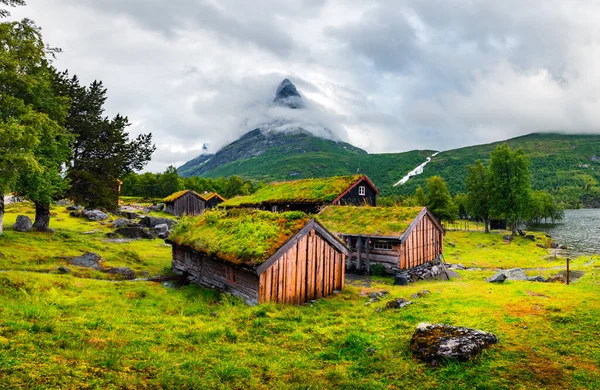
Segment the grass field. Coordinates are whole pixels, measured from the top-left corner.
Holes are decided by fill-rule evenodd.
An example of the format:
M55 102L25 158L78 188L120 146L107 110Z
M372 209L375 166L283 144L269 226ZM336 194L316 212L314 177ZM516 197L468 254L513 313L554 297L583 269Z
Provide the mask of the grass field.
M450 282L422 282L403 287L392 286L389 278L374 278L369 288L348 284L342 293L304 306L266 305L250 307L229 296L195 286L168 288L158 283L96 280L107 276L69 266L74 272L64 276L53 272L60 265L68 265L64 258L92 250L102 255L111 266L127 266L139 273L167 273L170 266L170 248L160 240L117 243L104 241L110 226L69 217L63 207L55 208L51 225L56 231L53 235L15 232L10 227L18 214L32 214L30 205L9 205L4 236L0 237L0 270L10 270L0 273L0 388L59 389L163 388L167 389L210 388L375 389L386 388L487 389L510 388L600 388L600 343L597 336L600 328L599 274L600 256L573 259L573 269L586 271L585 276L571 285L527 282L507 282L498 286L484 281L499 267L537 268L528 274L553 275L565 261L549 257L549 252L520 237L510 244L503 243L501 234L450 232L446 235L445 261L483 269L459 271L461 278ZM469 364L448 363L434 368L413 360L407 348L415 326L423 321L473 327L495 333L502 341ZM425 288L433 293L403 309L377 311L390 298L405 297ZM367 291L389 290L387 298L365 307Z

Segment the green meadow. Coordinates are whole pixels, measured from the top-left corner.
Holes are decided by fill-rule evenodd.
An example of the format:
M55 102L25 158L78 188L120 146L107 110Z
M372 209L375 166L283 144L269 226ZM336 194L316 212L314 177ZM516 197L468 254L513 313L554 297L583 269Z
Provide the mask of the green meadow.
M161 239L120 242L106 240L111 225L70 217L64 207L54 207L51 225L55 233L19 233L10 228L18 214L33 216L33 208L29 204L7 205L6 232L0 239L0 388L49 389L191 389L195 388L320 389L398 389L409 388L464 389L600 388L600 299L599 256L579 257L571 262L572 268L586 273L572 285L513 281L497 285L484 281L498 268L525 267L529 276L557 274L566 261L535 245L547 243L548 238L538 233L535 243L519 237L507 245L500 234L448 232L445 239L445 261L479 269L458 271L461 277L448 282L421 282L405 286L393 286L390 277L348 283L342 293L301 306L269 304L251 307L228 295L191 285L173 288L155 282L113 280L113 275L71 266L67 258L91 251L102 255L106 266L132 268L139 276L169 274L171 250ZM433 367L416 361L407 349L412 333L419 322L443 323L477 328L495 333L501 341L470 363L448 363ZM388 300L399 297L410 299L414 303L400 310L382 310ZM368 293L385 289L390 294L367 306ZM420 299L409 297L422 289L432 293ZM73 272L63 275L56 271L63 264Z

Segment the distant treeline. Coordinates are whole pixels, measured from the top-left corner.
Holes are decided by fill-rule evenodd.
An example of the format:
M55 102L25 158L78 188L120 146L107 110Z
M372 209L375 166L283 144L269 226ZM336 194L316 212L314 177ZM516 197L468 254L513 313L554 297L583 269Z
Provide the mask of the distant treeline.
M184 178L179 176L175 167L171 166L163 173L145 173L141 174L133 173L129 173L122 179L123 183L121 191L121 194L125 196L139 196L155 198L163 198L175 192L186 189L193 190L199 193L210 192L216 192L227 199L235 196L252 194L264 184L245 180L238 176L232 176L228 178L216 178L218 179L194 177Z

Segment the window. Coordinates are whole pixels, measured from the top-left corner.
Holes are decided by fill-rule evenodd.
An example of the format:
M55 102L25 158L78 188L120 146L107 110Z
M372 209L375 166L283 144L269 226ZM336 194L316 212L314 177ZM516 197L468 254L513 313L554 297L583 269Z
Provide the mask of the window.
M278 212L278 207L277 205L273 205L272 208L272 212Z
M366 187L364 186L359 186L359 195L361 196L365 196L366 192Z
M388 241L374 241L373 245L373 249L378 250L392 250L392 243Z
M231 266L226 266L226 281L230 283L237 284L237 269Z

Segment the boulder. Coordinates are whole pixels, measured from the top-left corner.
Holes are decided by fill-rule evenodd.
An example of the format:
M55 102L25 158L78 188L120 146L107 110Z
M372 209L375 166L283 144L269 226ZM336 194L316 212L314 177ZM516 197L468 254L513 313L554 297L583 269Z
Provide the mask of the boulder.
M162 234L168 233L169 231L169 225L165 224L159 224L154 227L155 232L159 235Z
M125 218L131 220L135 219L140 218L139 214L136 213L131 211L121 211L121 215Z
M525 238L531 241L535 241L535 236L533 235L525 235Z
M135 279L136 275L134 271L129 268L125 267L119 267L115 268L112 268L107 270L106 272L110 274L120 275L124 277L125 279L130 280Z
M62 200L59 200L55 203L59 206L68 206L72 203L67 199L60 199Z
M99 255L91 252L87 252L80 256L71 259L70 264L77 266L89 268L96 270L103 270L103 267L99 264L102 260Z
M26 216L22 215L18 215L20 216L17 216L16 222L13 226L14 230L21 232L29 232L32 228L32 222L30 218Z
M445 281L455 278L456 278L460 279L460 275L456 272L448 269L439 273L435 278L436 280L440 280Z
M105 220L109 218L108 214L105 213L99 210L82 210L82 215L91 221L101 221Z
M118 228L120 228L128 226L130 222L128 219L123 218L119 218L112 222L113 227Z
M71 211L79 211L83 210L83 207L81 206L71 205L67 207L66 210Z
M413 303L402 298L396 298L386 303L386 309L399 309L409 305Z
M153 228L157 226L158 225L164 224L168 225L169 230L170 230L172 226L176 224L176 221L172 219L166 218L160 218L148 216L146 216L141 219L140 224L147 227Z
M140 238L151 239L155 238L154 233L148 229L141 227L124 227L117 230L114 232L121 236L128 238Z
M151 212L152 211L159 212L163 211L164 207L165 207L164 203L161 203L154 205L150 207Z
M71 272L71 271L68 267L64 266L61 266L57 268L57 272L60 274L66 274Z
M524 271L520 268L515 268L513 269L503 270L498 272L489 279L488 278L488 282L495 283L500 283L506 280L522 280L520 281L528 280L527 276Z
M394 280L394 285L398 285L403 286L408 285L409 280L408 276L404 273L399 273L395 275Z
M537 282L544 282L546 281L544 277L540 275L536 276L527 278L528 281Z
M566 283L566 277L560 274L555 275L551 276L546 280L546 282L553 283Z
M515 236L509 235L504 235L503 238L504 241L509 241L509 242L513 241L514 237Z
M422 298L430 294L431 292L428 290L422 290L410 296L413 298Z
M491 333L464 327L456 327L444 324L436 324L422 323L417 326L410 343L410 350L417 358L425 362L433 363L442 360L454 360L463 362L468 361L479 355L484 349L499 342L498 337Z

